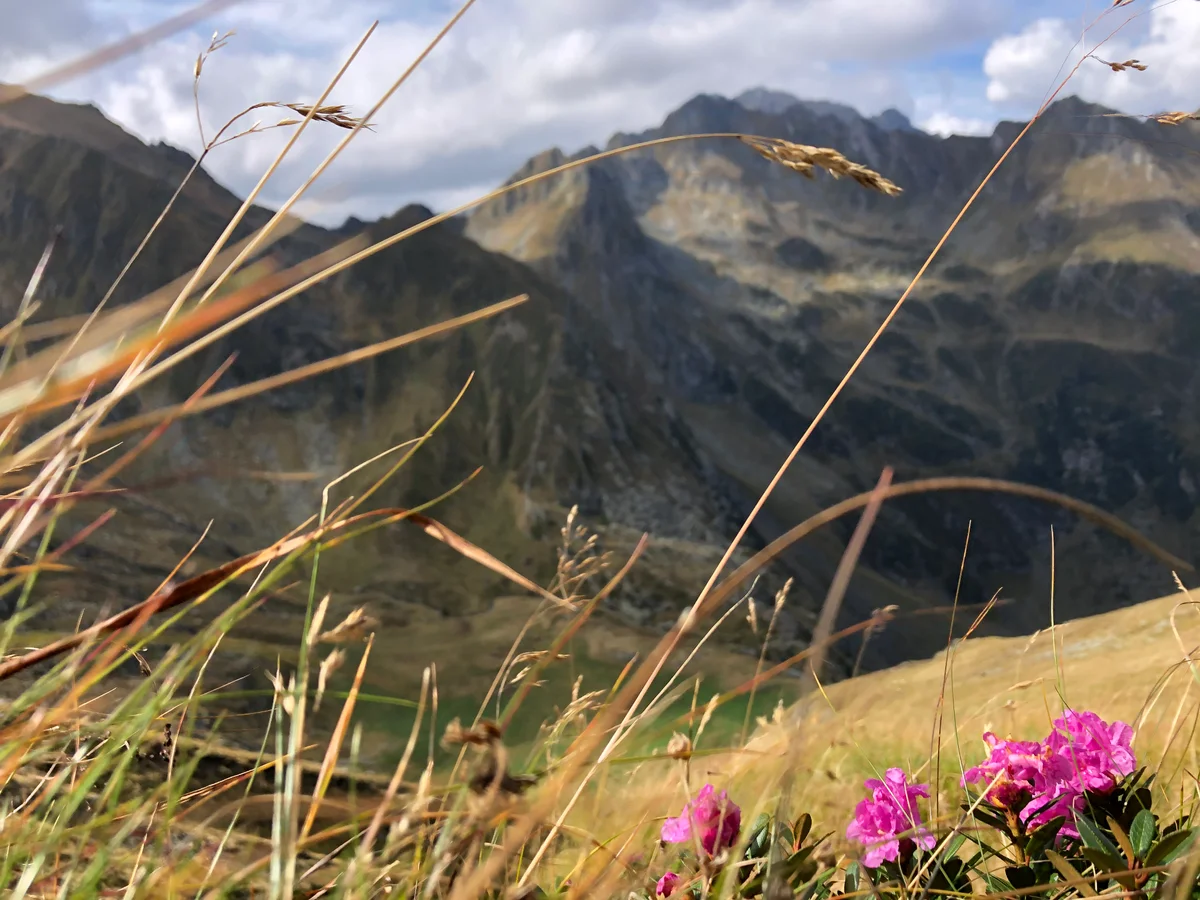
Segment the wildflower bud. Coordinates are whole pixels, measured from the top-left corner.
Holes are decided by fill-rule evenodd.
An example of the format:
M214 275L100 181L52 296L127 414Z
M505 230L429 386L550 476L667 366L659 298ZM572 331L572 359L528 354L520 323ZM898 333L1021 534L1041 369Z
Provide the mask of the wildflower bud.
M691 740L685 735L681 733L675 733L667 744L667 754L670 758L680 760L687 760L691 758L693 749Z

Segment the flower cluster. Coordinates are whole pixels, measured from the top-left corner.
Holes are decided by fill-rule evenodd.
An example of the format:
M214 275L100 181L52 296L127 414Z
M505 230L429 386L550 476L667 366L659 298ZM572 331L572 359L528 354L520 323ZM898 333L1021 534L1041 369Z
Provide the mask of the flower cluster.
M661 838L664 843L690 844L696 843L704 854L711 857L734 844L741 829L741 809L728 798L726 791L721 790L718 794L712 784L706 784L692 801L688 802L679 816L667 818L661 829ZM665 898L673 894L682 877L669 870L656 883L656 896Z
M789 822L764 810L743 829L742 810L725 792L708 783L660 828L662 843L681 845L670 868L645 865L641 900L700 898L719 888L735 900L764 900L786 889L809 900L846 900L871 892L886 900L901 900L918 890L928 896L976 896L980 882L1004 892L1024 892L1030 900L1071 900L1119 889L1143 897L1157 896L1172 876L1170 865L1200 845L1200 814L1189 810L1167 821L1152 809L1151 774L1144 778L1131 747L1134 730L1124 722L1107 723L1095 712L1067 710L1055 721L1049 734L1041 741L1004 740L989 732L983 735L987 757L962 775L962 785L977 785L983 801L964 805L977 826L968 837L960 822L940 846L918 807L931 796L930 785L913 783L904 769L894 768L864 782L868 796L858 802L844 835L861 849L837 863L824 845L830 834L812 837L813 819L806 813ZM1065 890L1057 878L1064 864L1094 883L1093 892ZM966 839L980 845L971 855L961 852Z
M872 795L857 804L854 818L846 829L847 838L857 841L867 847L861 863L868 868L876 868L885 861L894 862L911 855L917 846L931 850L935 843L934 837L924 826L915 799L929 797L928 785L908 785L906 775L900 768L889 768L883 780L867 779L865 785Z
M695 840L708 856L716 855L721 849L732 846L740 830L741 822L741 809L730 800L724 790L717 793L711 784L706 784L694 799L687 804L680 816L666 819L661 830L661 840L666 843L688 843Z
M1132 728L1124 722L1105 723L1096 713L1067 710L1054 724L1050 735L1042 742L1003 741L989 732L983 736L990 752L987 760L963 774L963 785L981 783L989 786L985 799L991 804L1018 816L1027 828L1033 829L1059 816L1066 818L1060 836L1078 838L1073 815L1085 808L1085 792L1102 795L1113 792L1121 778L1135 771L1136 760L1130 745L1133 735Z

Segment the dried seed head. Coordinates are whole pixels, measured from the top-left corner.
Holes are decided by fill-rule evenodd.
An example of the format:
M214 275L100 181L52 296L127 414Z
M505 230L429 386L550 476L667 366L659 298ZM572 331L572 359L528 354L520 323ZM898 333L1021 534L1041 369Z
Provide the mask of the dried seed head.
M872 624L871 629L874 631L880 629L885 625L892 621L900 608L893 604L874 610L872 614Z
M271 683L275 693L275 702L289 718L294 713L294 698L295 680L293 675L287 688L283 686L282 677L278 670L274 673L265 672Z
M346 643L364 638L366 634L379 625L379 621L365 612L365 608L359 607L354 610L341 622L331 630L320 635L318 641L325 643Z
M139 667L140 674L144 677L149 677L153 674L150 664L140 651L133 650L132 654L137 662Z
M700 722L696 732L697 738L703 733L713 714L720 699L720 695L716 694L710 700L706 706Z
M780 610L786 601L788 595L793 584L793 578L789 577L775 596L774 605L776 613Z
M1107 61L1097 57L1093 57L1098 62L1109 67L1114 72L1122 72L1131 69L1139 71L1145 71L1148 67L1136 59L1130 59L1123 62Z
M1185 121L1193 120L1200 120L1200 113L1190 113L1179 111L1163 113L1151 117L1156 123L1167 125L1178 125Z
M345 658L344 651L339 648L332 651L321 663L318 675L318 684L313 706L314 712L318 710L327 685L328 678L343 665Z
M765 158L812 179L814 169L821 168L835 178L844 176L850 178L862 186L890 196L900 195L902 189L875 171L848 159L837 150L793 143L785 140L741 135L741 140Z
M326 105L315 108L308 104L294 103L278 104L289 109L306 118L311 115L312 119L334 125L349 130L355 128L363 121L348 114L345 105Z
M687 735L676 732L671 738L668 743L666 752L668 757L678 760L686 760L690 759L693 753L693 746L691 740Z
M473 728L464 728L459 719L455 717L447 726L442 739L443 746L461 745L466 744L480 746L485 746L497 743L501 740L502 732L498 725L490 720L482 720Z
M331 597L328 593L322 599L315 610L311 621L307 639L307 643L309 647L313 647L319 641L325 617L327 613Z

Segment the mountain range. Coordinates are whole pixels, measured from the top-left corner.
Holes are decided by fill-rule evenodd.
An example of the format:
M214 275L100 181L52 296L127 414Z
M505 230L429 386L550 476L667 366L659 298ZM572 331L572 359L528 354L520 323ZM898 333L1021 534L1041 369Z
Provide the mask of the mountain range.
M681 141L610 158L512 192L387 250L242 329L120 408L123 416L180 400L233 351L238 355L217 389L282 371L526 292L531 300L501 317L174 425L127 483L212 465L226 472L312 472L309 482L210 474L119 501L119 516L71 556L87 572L39 581L61 621L145 597L211 524L193 567L267 545L318 511L321 487L360 462L427 429L475 372L462 404L377 501L409 506L445 491L482 464L483 474L437 508L437 516L528 576L544 581L554 570L560 523L571 505L618 556L645 530L652 547L613 600L609 614L624 627L661 630L694 596L770 477L951 222L1024 124L1003 121L990 137L930 136L893 109L869 119L848 108L757 88L738 98L698 95L644 134L615 133L607 150L670 135L747 133L835 148L900 185L900 197L886 197L822 175L805 180L731 139ZM1195 414L1200 328L1200 128L1134 120L1070 97L1055 103L1005 161L757 519L746 544L751 551L822 508L873 486L886 465L902 480L937 475L977 475L1017 480L1071 494L1116 514L1185 559L1199 527L1200 421ZM891 603L901 616L867 646L862 664L873 669L934 652L947 640L946 605L1004 597L983 631L1025 634L1058 619L1111 610L1173 589L1162 562L1062 510L1026 499L981 493L937 493L888 501L871 534L841 613L847 624ZM94 108L29 97L0 107L0 302L9 317L53 228L63 235L44 280L39 319L89 312L133 252L194 161L180 149L142 144ZM322 579L340 609L367 602L399 641L420 621L465 622L514 589L419 534L395 530L372 533L321 560ZM240 201L200 171L113 298L134 300L198 263ZM799 543L766 574L753 595L765 614L785 577L794 583L778 625L778 651L803 646L852 528L852 516ZM360 228L382 238L432 214L412 205L383 220L328 229L305 225L277 246L284 262L300 261ZM547 149L513 173L514 180L596 151ZM295 615L263 618L263 638L283 641ZM834 663L845 670L859 648L849 645ZM245 227L264 223L268 211L253 210Z

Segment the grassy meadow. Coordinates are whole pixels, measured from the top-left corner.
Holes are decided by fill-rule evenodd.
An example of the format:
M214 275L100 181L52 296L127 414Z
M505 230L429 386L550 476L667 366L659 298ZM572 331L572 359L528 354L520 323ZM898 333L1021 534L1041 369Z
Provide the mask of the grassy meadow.
M438 521L438 497L411 509L384 505L388 485L438 434L455 409L396 447L365 447L360 466L329 483L295 530L242 557L217 562L190 550L156 593L53 632L35 618L43 588L67 565L106 513L59 541L64 513L77 514L178 421L479 322L493 328L524 296L248 385L216 391L220 370L194 386L189 400L110 421L119 403L177 370L184 360L306 289L461 211L442 213L371 244L363 235L286 269L270 255L274 242L297 226L290 207L322 176L321 169L264 225L233 241L256 191L202 266L141 300L66 323L37 354L18 353L41 286L36 268L16 317L5 325L0 377L1 474L8 487L0 513L0 587L11 610L2 630L0 745L0 881L8 898L289 898L826 897L1196 897L1200 850L1190 842L1197 784L1196 597L1187 592L1020 638L965 637L937 657L825 685L822 663L830 647L887 627L893 607L838 632L832 625L880 504L898 492L941 489L938 484L890 485L891 473L843 510L819 514L753 555L740 547L749 519L689 609L669 628L635 628L608 615L604 604L646 553L647 535L625 556L603 555L575 510L565 513L554 575L535 584L499 546L476 545ZM466 570L482 567L506 579L511 589L463 618L406 606L402 643L390 647L372 604L336 612L322 586L322 561L332 550L391 527L418 528ZM859 516L810 646L782 662L766 653L774 622L752 616L746 597L756 575L790 544L846 510ZM738 140L791 175L840 179L842 189L894 196L901 188L843 151L753 135L690 135L662 140ZM313 104L285 104L297 140L310 126L341 130L345 147L371 120L328 102L337 80ZM938 244L764 491L753 518L936 256ZM984 732L1039 745L1007 756L969 794L961 775L985 758ZM571 161L495 191L476 204L634 146ZM893 770L930 789L913 810L887 788ZM228 653L267 675L223 685L218 667ZM851 820L876 831L886 857L845 833ZM1062 718L1085 709L1103 718L1103 734ZM1025 812L998 800L1001 785L1024 791ZM1106 730L1117 720L1134 726L1133 764L1122 732ZM720 637L733 632L763 653L741 653ZM1083 505L1044 491L1034 495L1086 513ZM1061 814L1038 822L1043 793ZM1128 537L1127 528L1096 513L1096 520Z

